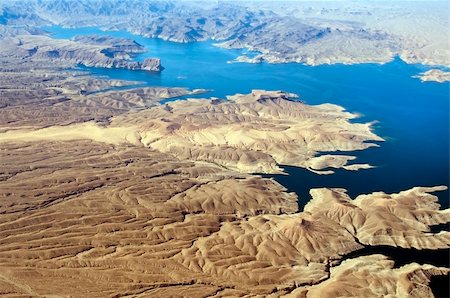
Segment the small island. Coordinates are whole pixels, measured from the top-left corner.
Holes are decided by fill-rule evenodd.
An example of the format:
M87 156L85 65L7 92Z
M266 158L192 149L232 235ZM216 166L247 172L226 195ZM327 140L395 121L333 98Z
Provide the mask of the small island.
M450 72L445 71L438 69L432 69L417 75L419 76L415 76L415 78L419 78L422 82L436 82L441 83L450 81Z

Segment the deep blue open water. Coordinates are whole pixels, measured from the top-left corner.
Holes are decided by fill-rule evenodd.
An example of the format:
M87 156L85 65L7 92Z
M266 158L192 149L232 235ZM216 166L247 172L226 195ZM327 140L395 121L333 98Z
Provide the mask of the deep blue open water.
M222 97L238 93L248 93L253 89L282 90L299 94L301 100L311 104L334 103L362 116L354 121L377 122L374 126L375 132L387 141L379 143L380 147L352 153L359 157L356 162L376 165L375 169L361 170L356 172L341 170L332 175L318 175L304 169L286 166L285 170L289 175L271 175L279 182L299 195L299 204L301 209L309 199L309 189L317 187L335 187L346 188L351 196L375 191L396 192L418 186L449 185L449 105L450 83L423 82L411 77L430 68L420 65L409 65L398 59L383 65L376 64L307 66L292 63L286 64L256 64L226 63L244 52L240 50L225 50L214 46L212 42L182 44L140 37L126 32L104 32L94 28L65 29L58 27L45 28L56 38L69 38L81 34L101 34L134 39L148 49L147 53L139 55L134 59L142 60L148 57L160 57L165 70L160 73L115 69L83 68L95 74L117 79L140 81L147 86L164 86L212 89L206 96ZM434 264L440 266L448 266L448 250L418 252L413 250L381 246L371 247L349 254L346 258L375 253L382 253L396 260L396 266L414 262ZM448 277L433 277L431 286L436 297L448 297ZM437 193L441 204L446 209L449 205L449 191ZM449 229L448 224L434 227L433 232Z

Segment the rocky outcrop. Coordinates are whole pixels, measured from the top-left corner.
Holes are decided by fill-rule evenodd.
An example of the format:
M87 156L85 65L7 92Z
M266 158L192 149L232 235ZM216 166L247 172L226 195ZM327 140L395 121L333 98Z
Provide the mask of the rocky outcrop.
M70 40L55 39L42 35L19 35L0 40L0 45L2 49L1 55L13 58L30 59L67 62L75 65L79 64L92 67L119 68L123 68L133 70L142 70L158 72L163 70L160 59L154 58L149 58L142 62L132 60L134 54L144 52L143 47L130 40L118 39L115 45L116 39L111 37L105 38L97 36L80 37Z
M340 168L354 170L370 168L369 164L350 164L354 157L350 155L317 154L321 151L347 151L362 150L377 145L369 141L383 141L371 131L371 123L353 123L349 122L357 116L344 111L341 107L329 104L312 106L287 98L294 95L278 91L254 90L251 94L230 96L227 101L198 99L181 100L151 107L136 113L128 114L112 119L111 125L102 129L103 134L110 135L111 140L129 141L128 136L139 136L140 142L149 148L173 155L180 159L202 161L217 164L232 170L247 173L281 173L280 165L290 165L303 167L319 174L333 174L332 168ZM48 131L42 130L32 132L35 138L46 138ZM16 138L22 133L16 130L13 134L0 135L0 139ZM65 130L83 130L81 126L64 127ZM118 130L123 131L120 137L116 134ZM99 130L92 124L92 131ZM90 134L82 134L88 138Z
M414 78L418 78L423 82L435 82L442 83L450 81L450 72L448 72L438 69L432 69L417 75L419 76L414 76Z
M315 152L340 150L344 151L361 150L377 145L369 142L383 140L371 132L370 124L358 124L347 121L357 116L344 111L341 107L328 104L316 106L310 106L298 101L289 99L294 94L255 90L251 94L230 96L225 100L216 100L194 99L170 102L163 106L140 112L132 117L127 116L115 118L111 125L116 126L136 126L142 137L142 143L151 148L168 153L183 159L212 162L237 171L263 173L276 173L281 171L278 164L300 166L322 174L332 174L331 168L345 168L352 170L369 167L366 165L347 165L354 158L347 155L337 155L329 154L318 156Z
M297 289L283 297L290 298L306 296L312 298L357 297L410 297L414 298L431 297L435 297L429 287L431 276L436 275L446 275L450 271L446 268L439 268L428 265L420 265L416 263L409 264L398 268L394 268L394 261L382 255L370 255L344 261L343 263L336 267L331 268L329 279L308 289Z
M361 243L367 245L388 245L406 248L427 249L447 248L450 244L450 232L430 233L429 226L450 222L450 210L440 211L436 196L429 194L432 192L446 190L446 186L428 188L418 187L395 194L386 194L382 192L359 196L353 200L341 189L314 189L309 192L313 198L303 209L317 217L327 217L346 229Z
M161 65L161 63L160 59L154 58L147 58L149 59L145 59L144 61L141 65L141 69L144 70L150 71L154 71L158 72L164 69Z

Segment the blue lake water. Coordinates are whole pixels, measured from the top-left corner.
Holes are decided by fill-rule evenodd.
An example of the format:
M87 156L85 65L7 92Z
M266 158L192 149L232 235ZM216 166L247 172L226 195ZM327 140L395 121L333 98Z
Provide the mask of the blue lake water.
M429 68L421 65L408 65L398 59L383 65L376 64L307 66L293 63L285 64L260 64L226 63L244 52L240 50L226 50L214 46L212 42L205 42L182 44L141 37L125 32L104 32L94 28L67 29L59 27L44 28L52 33L54 38L70 38L76 35L91 34L100 34L134 39L147 48L149 52L136 56L137 61L151 56L161 58L165 70L160 73L116 69L86 68L93 73L115 79L143 81L146 86L164 86L212 89L212 91L204 96L214 96L221 97L238 93L248 93L253 89L282 90L299 94L301 99L309 104L332 103L343 106L349 111L358 113L363 116L355 121L379 121L374 126L375 133L386 139L380 146L356 153L358 157L357 162L374 164L377 168L353 172L338 169L334 175L317 175L306 170L292 167L286 167L287 176L275 176L275 179L299 195L301 207L309 198L309 189L316 187L337 187L346 188L352 196L375 191L396 192L417 186L449 185L449 103L450 83L423 82L411 77ZM449 206L449 191L437 193L444 208Z

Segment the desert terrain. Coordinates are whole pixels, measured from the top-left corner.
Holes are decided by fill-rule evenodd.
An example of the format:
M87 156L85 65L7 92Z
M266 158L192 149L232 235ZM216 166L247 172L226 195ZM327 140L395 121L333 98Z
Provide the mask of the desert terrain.
M344 19L354 12L363 19L368 7L344 8L317 13L316 8L294 10L294 16L288 17L276 8L232 5L219 9L213 5L191 4L143 1L112 2L100 0L97 6L87 1L30 1L27 10L18 2L0 1L0 234L0 296L5 297L402 297L435 297L430 284L434 277L449 275L449 266L413 261L400 265L390 256L379 254L350 255L374 247L382 246L420 252L449 252L450 232L433 228L450 222L450 209L442 209L436 194L447 190L447 185L418 186L395 193L375 192L351 197L346 189L318 187L310 190L310 200L302 209L297 194L264 174L285 174L284 166L303 168L315 175L334 175L335 171L367 171L377 166L355 155L372 147L383 146L384 139L374 131L373 124L335 104L310 105L296 94L278 90L254 90L218 98L202 94L207 90L178 87L142 86L142 82L96 76L79 65L158 73L164 70L158 57L136 62L133 57L146 51L143 46L129 39L91 35L66 40L53 38L37 25L95 26L107 29L118 29L182 43L213 39L225 48L247 48L261 52L256 58L242 57L236 59L248 62L298 62L312 65L319 64L376 62L384 63L398 55L407 62L447 65L441 56L429 54L443 45L437 41L428 47L415 47L424 36L422 29L408 40L400 29L389 31L374 25L372 17L386 16L391 6L380 8L362 24ZM448 75L436 69L422 74L421 80L444 81ZM440 28L443 22L436 10L430 9L435 17L426 24ZM396 20L401 11L392 10ZM345 41L336 49L336 40Z
M422 249L446 249L450 244L450 232L430 233L430 226L450 222L450 210L441 210L433 193L447 187L416 188L397 194L374 193L352 199L341 189L311 189L312 199L302 212L298 208L297 197L275 181L253 174L280 172L280 165L294 165L328 173L332 167L353 170L369 165L347 164L352 158L346 155L319 155L318 151L363 150L381 139L372 132L369 124L349 122L355 116L334 105L311 106L295 100L293 94L255 90L252 94L231 96L226 100L196 99L159 103L161 99L191 94L190 90L171 88L135 88L111 91L110 86L123 86L125 82L94 78L82 72L68 79L56 63L39 70L37 62L30 58L28 62L16 61L15 71L4 71L14 62L2 63L2 119L0 131L1 176L0 219L0 292L5 296L170 296L221 297L225 296L322 297L325 292L330 298L342 292L353 295L402 295L414 297L433 296L428 284L432 275L448 274L449 268L413 263L397 268L385 256L375 255L343 260L346 254L370 245L378 245ZM365 286L367 282L381 284L372 292Z

